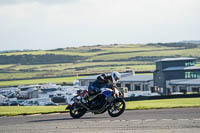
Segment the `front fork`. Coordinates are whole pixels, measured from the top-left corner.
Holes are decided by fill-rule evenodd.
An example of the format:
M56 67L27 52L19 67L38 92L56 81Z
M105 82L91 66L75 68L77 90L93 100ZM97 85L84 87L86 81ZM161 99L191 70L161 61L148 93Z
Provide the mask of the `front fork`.
M112 109L110 108L114 107L114 109L118 109L120 106L120 104L115 104L121 100L119 99L121 99L123 98L115 97L116 99L113 100L113 101L108 108L108 109Z

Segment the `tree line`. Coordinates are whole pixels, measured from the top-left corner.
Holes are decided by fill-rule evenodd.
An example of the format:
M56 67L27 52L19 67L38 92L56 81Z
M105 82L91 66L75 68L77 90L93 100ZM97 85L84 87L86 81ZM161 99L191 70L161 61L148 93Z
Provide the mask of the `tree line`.
M200 44L190 43L179 42L176 42L172 43L151 43L147 45L156 46L160 46L173 47L184 47L185 49L194 48L198 48L196 47L200 46Z

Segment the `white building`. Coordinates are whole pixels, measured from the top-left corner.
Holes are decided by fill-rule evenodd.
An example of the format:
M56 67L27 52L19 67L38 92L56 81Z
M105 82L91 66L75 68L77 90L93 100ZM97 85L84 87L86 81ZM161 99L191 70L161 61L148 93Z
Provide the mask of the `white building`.
M132 72L127 72L129 73L121 73L121 78L117 84L118 88L119 87L125 88L124 87L128 88L128 95L130 98L130 96L147 95L152 95L154 89L153 82L153 75L151 74L142 75L139 74L137 75ZM95 81L98 76L99 75L94 75L96 76L91 76L84 78L79 79L81 87L82 86L89 86L89 84Z

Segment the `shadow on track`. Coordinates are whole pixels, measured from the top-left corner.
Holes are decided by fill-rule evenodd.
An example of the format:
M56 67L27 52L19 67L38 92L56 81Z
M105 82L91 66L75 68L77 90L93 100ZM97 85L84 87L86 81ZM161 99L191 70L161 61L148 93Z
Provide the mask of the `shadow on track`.
M58 121L62 121L73 120L78 121L85 120L98 119L104 119L109 117L84 117L82 118L77 119L71 118L67 118L53 119L47 119L39 120L27 121L31 123L38 122L45 122Z

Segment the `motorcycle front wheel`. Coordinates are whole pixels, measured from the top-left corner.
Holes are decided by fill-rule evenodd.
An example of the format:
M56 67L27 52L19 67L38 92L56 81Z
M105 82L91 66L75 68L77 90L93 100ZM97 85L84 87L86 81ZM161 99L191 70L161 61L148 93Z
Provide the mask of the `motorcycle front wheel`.
M112 117L116 117L120 115L125 111L126 105L124 100L122 99L118 99L111 105L113 106L109 109L108 110L108 114Z
M79 118L83 116L86 112L87 110L81 107L76 104L72 104L72 107L70 109L70 116L74 118Z

